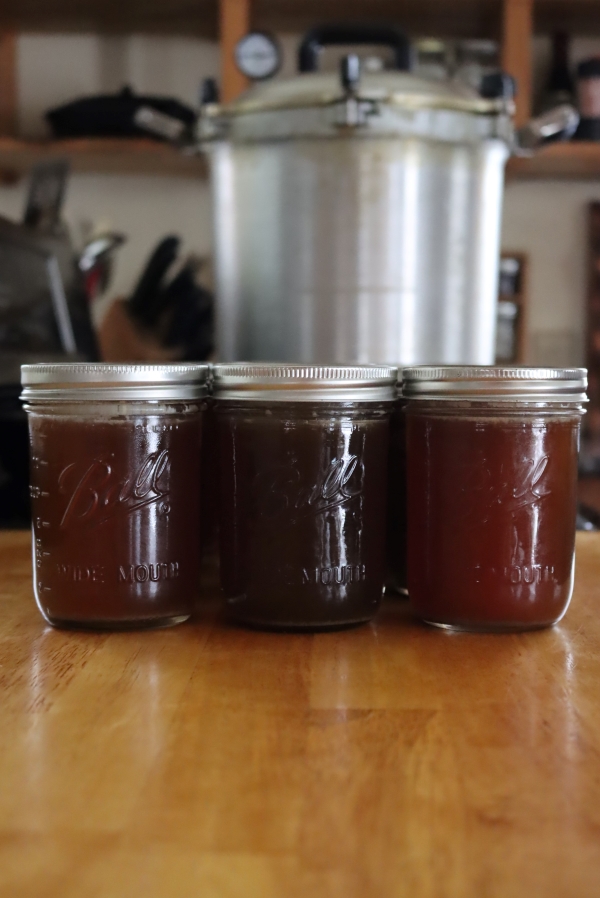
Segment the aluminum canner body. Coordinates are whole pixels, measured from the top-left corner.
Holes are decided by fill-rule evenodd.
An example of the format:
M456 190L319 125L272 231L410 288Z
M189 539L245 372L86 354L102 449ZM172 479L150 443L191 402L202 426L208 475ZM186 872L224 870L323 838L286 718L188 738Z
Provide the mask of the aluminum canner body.
M500 219L510 120L492 101L483 101L465 88L444 88L450 96L436 96L431 83L404 73L387 73L362 83L363 99L338 97L331 76L306 74L288 82L287 95L277 96L278 86L255 89L240 100L232 114L210 121L215 139L208 141L212 172L219 354L222 359L289 360L308 362L374 362L490 364L494 358ZM301 82L300 100L293 93L293 83ZM307 94L312 106L300 105Z

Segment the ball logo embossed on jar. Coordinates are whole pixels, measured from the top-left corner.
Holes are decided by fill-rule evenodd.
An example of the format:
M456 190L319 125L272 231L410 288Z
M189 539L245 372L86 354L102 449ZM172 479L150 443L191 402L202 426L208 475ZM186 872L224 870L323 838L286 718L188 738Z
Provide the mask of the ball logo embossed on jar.
M526 507L534 504L550 494L550 490L544 486L544 475L546 474L549 462L549 456L543 454L538 460L534 459L532 463L531 470L525 476L521 485L513 489L512 497L514 509Z
M170 462L168 449L148 455L134 476L122 478L111 463L98 458L89 464L83 465L74 462L66 466L59 475L58 484L60 492L70 496L60 523L61 529L83 524L93 527L120 513L129 514L154 503L159 503L159 512L164 515L170 510L168 501Z
M501 507L514 518L520 512L537 505L552 493L548 485L548 475L549 455L544 455L528 460L525 474L520 477L516 485L511 478L515 476L512 472L510 477L499 481L497 476L482 462L476 466L476 470L471 474L472 465L465 464L465 496L471 495L472 503L466 503L462 513L457 512L457 519L476 527L487 521L494 508ZM488 514L481 518L480 496L487 496Z
M363 488L364 472L363 465L354 454L346 457L333 459L325 471L320 474L316 482L308 488L304 485L294 457L287 464L266 472L262 472L255 478L254 492L258 515L262 518L275 523L285 517L287 523L292 524L303 517L325 513L343 505L359 496Z

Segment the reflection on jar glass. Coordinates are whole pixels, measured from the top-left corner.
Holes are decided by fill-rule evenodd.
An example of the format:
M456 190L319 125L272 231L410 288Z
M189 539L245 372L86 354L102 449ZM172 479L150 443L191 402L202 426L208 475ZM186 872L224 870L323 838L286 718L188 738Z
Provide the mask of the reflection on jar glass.
M578 437L587 380L585 369L449 368L410 368L404 370L404 394L407 400L408 564L408 591L415 613L424 621L444 627L479 630L525 629L548 626L560 620L568 607L573 587Z
M389 423L397 371L394 367L247 365L215 366L215 389L220 467L220 525L221 581L229 613L242 622L269 627L327 628L371 620L380 603L384 581L385 525Z
M199 493L202 408L207 365L164 366L59 364L22 366L22 381L30 432L31 486L34 551L34 590L39 609L48 622L55 625L118 628L175 624L189 617L198 588L200 533Z

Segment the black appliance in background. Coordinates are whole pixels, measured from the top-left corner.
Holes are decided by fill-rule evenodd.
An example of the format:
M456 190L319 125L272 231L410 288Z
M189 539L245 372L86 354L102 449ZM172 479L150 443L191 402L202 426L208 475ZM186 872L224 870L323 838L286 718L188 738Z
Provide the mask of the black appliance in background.
M552 37L552 54L550 67L538 109L539 115L561 104L575 104L575 87L570 66L570 36L565 32L555 32Z
M29 520L28 481L28 443L26 417L20 403L20 364L70 360L97 360L98 350L81 273L78 268L67 230L61 222L60 214L68 171L66 162L43 163L34 170L25 213L25 224L18 224L0 216L0 527L25 526Z

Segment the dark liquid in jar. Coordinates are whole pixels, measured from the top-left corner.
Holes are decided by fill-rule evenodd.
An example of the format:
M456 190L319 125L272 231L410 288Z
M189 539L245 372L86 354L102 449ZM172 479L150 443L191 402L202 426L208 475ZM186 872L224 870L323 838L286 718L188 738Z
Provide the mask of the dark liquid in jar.
M218 406L219 455L221 468L220 521L221 582L230 613L239 620L259 626L321 628L362 622L373 618L381 599L384 578L385 524L389 411L380 409L344 412L301 403L285 408L228 408Z
M390 422L389 481L386 544L387 550L386 594L407 595L407 573L406 566L407 554L406 493L406 444L405 401L401 400L395 403Z
M200 414L136 417L99 421L30 413L31 476L34 548L34 584L37 603L46 620L56 625L127 626L175 623L189 616L198 590L199 556L199 480L201 437Z
M410 599L416 613L426 621L471 629L535 628L552 624L562 617L571 597L574 559L577 459L579 418L519 417L456 417L409 412L407 419L408 451L408 583Z

